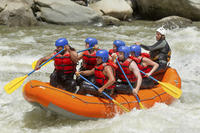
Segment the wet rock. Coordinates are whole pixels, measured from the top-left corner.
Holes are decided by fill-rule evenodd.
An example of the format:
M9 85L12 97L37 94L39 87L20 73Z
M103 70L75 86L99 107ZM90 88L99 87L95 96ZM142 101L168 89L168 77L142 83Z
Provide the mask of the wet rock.
M107 15L117 18L121 20L126 20L131 17L132 17L133 10L132 9L130 5L124 0L102 0L100 1L95 3L88 6L95 10L98 14L103 15Z
M170 29L181 28L189 26L192 24L192 20L177 16L168 16L170 17L166 17L160 20L156 21L158 27L158 24L160 28L162 26L166 29Z
M95 11L87 7L76 4L76 3L69 0L34 0L38 10L35 14L38 19L48 23L65 25L70 24L88 24L97 22L102 21L102 17L99 15L95 13Z
M87 6L88 5L87 0L71 0L78 4L83 6Z
M130 6L131 7L133 8L134 4L134 0L125 0Z
M103 17L103 25L106 26L115 25L119 26L121 24L119 19L109 16L105 16L107 15L101 17Z
M0 2L0 12L4 10L7 5L5 1L6 0L4 0Z
M14 0L16 1L10 0L1 0L0 7L0 23L1 25L16 26L30 26L35 25L37 24L37 20L35 18L31 9L31 0Z
M179 16L187 18L196 21L200 20L200 6L195 6L193 6L198 4L200 5L200 1L194 0L136 0L137 2L138 11L141 16L146 19L155 20L161 19L161 18L169 16ZM196 3L194 5L192 1L196 1Z
M100 0L87 0L89 5L97 2L102 1Z

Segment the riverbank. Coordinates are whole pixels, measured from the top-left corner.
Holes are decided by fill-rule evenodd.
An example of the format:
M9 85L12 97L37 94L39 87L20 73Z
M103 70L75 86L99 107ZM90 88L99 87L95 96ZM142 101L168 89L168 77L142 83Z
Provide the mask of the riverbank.
M99 25L103 26L114 25L121 25L122 21L130 22L134 21L138 19L143 20L149 20L153 21L161 19L170 16L179 16L184 18L189 19L189 21L200 21L200 2L193 0L178 0L174 1L168 0L115 0L77 0L58 0L60 1L52 0L1 0L0 5L0 25L6 25L10 27L15 26L30 26L50 24L61 25ZM184 21L179 19L178 19L178 21Z

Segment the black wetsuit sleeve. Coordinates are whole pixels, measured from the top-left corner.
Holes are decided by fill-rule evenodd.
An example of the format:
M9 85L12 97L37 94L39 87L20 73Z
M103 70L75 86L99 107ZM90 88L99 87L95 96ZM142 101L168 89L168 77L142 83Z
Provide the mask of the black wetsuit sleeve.
M164 48L166 44L166 42L164 41L159 41L157 42L151 46L147 46L142 44L140 46L144 49L149 51L153 51Z

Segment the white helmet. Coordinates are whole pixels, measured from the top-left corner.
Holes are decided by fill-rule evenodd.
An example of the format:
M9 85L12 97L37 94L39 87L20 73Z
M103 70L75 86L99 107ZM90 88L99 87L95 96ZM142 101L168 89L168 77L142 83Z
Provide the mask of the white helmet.
M166 34L166 30L162 27L161 27L156 30L156 31L160 33L160 34L165 36Z

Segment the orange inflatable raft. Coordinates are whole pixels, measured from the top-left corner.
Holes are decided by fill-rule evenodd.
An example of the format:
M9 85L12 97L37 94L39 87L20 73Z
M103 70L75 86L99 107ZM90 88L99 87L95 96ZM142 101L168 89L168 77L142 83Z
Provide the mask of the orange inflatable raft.
M43 109L52 111L58 114L64 115L70 119L85 120L91 119L106 118L111 118L118 114L122 114L123 110L112 102L110 99L106 99L98 97L80 95L76 94L50 86L49 83L46 83L34 80L31 80L24 86L23 91L24 98L29 102L34 105L40 106ZM151 107L157 102L165 103L170 104L176 99L165 92L163 88L159 85L154 87L156 88L140 90L138 94L142 104L147 108ZM157 75L156 78L161 81L169 83L181 89L181 80L176 70L172 68L168 68L164 75ZM133 95L126 95L118 94L112 98L130 110L134 108L140 109L140 107L136 99Z

